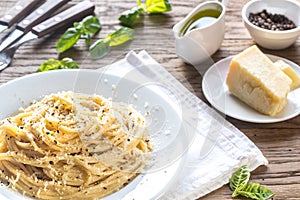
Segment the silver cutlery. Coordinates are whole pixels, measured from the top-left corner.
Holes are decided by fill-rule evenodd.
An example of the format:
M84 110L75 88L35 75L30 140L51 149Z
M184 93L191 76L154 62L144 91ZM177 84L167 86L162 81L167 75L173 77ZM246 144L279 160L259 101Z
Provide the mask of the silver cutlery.
M70 0L47 0L46 2L39 7L33 12L22 20L22 21L17 24L16 29L13 30L9 33L1 40L0 41L0 52L7 47L12 44L18 39L22 36L26 34L32 27L48 18L49 17L58 9L69 1Z
M13 58L15 52L18 48L19 46L28 41L42 37L63 26L71 22L75 21L80 20L84 17L93 13L95 8L94 4L89 1L90 0L85 0L58 14L37 25L32 28L32 30L27 33L11 46L7 48L0 53L0 71L4 69L9 66Z
M1 18L0 19L0 33L9 28L14 24L17 22L21 20L31 12L35 7L44 2L46 1L44 0L21 0L13 7Z

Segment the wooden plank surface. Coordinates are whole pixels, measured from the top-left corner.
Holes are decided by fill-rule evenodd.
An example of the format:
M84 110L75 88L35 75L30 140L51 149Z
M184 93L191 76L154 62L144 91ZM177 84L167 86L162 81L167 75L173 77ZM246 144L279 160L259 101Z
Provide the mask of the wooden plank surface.
M8 68L0 72L0 84L28 74L34 73L41 63L50 58L54 58L71 57L79 63L82 68L95 69L109 64L121 58L130 50L134 50L138 51L144 49L173 75L179 80L200 98L205 101L201 87L202 76L205 70L199 66L195 67L185 64L182 60L178 58L175 52L174 39L172 31L172 27L198 4L203 1L185 0L187 1L169 0L173 7L173 11L163 15L146 15L142 16L134 27L136 33L133 41L119 47L113 48L111 53L103 59L97 60L93 60L89 59L87 48L83 41L79 42L76 47L62 54L56 52L54 47L55 43L64 31L63 29L47 37L30 42L21 46L15 55L12 65ZM259 147L270 163L267 167L260 167L252 173L251 180L266 185L276 193L274 199L282 200L289 199L293 200L300 199L300 118L299 116L284 122L269 124L256 124L243 122L229 117L226 118L242 131ZM241 17L241 8L248 0L229 0L227 5L226 18L226 31L225 38L220 48L212 57L215 62L221 59L238 53L254 43L250 36L243 25ZM102 31L93 38L93 41L104 36L119 27L118 19L119 13L136 5L135 0L92 0L96 5L96 14L100 19L103 25ZM274 51L262 49L264 52L284 57L300 65L300 38L296 43L287 49L278 51ZM227 186L225 186L202 198L206 200L221 199L231 199L231 192ZM3 15L17 0L9 0L7 1L1 1L0 14ZM80 1L72 0L71 4Z

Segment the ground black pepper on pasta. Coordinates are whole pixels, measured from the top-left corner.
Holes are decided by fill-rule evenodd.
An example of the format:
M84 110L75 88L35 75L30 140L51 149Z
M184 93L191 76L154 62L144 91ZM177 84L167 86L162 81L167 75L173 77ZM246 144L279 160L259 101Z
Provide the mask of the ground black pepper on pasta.
M100 198L118 190L127 185L129 181L136 177L140 170L146 166L147 154L151 149L149 142L144 142L148 139L144 128L145 122L140 114L123 104L114 103L115 109L109 100L98 96L78 95L76 100L72 92L64 92L47 96L42 101L36 102L17 115L0 121L0 179L10 187L32 197L42 199L91 199ZM97 143L110 146L106 149L98 149ZM107 153L110 158L110 163L100 156ZM91 132L94 132L92 140L87 134ZM129 124L135 124L134 129L130 129ZM123 161L118 156L113 153L121 154ZM113 112L118 113L118 117L112 115ZM128 119L128 112L133 113ZM73 99L77 101L75 105Z

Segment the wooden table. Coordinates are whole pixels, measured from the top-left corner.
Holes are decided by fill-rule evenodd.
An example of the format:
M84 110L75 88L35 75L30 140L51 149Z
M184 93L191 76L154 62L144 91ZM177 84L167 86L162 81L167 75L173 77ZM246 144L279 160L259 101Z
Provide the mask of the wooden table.
M182 60L178 58L175 52L174 41L172 30L173 25L181 19L197 5L202 0L196 1L189 0L183 1L175 0L171 0L173 11L169 13L161 15L146 15L141 18L135 26L135 36L133 41L124 45L114 48L109 55L102 59L98 60L93 60L89 59L88 50L83 40L78 43L76 47L62 54L58 54L55 50L54 45L65 29L62 29L54 34L45 38L36 40L23 45L16 53L14 60L11 66L0 73L0 84L28 74L35 73L39 65L46 60L50 58L56 58L71 57L79 63L82 68L95 69L113 62L121 58L130 50L140 50L144 49L155 59L173 75L188 87L191 84L193 93L206 102L201 87L201 83L203 72L199 72L192 66L185 64ZM299 116L284 122L268 124L256 124L244 122L228 117L226 118L243 132L259 147L270 163L269 165L260 167L252 173L251 180L267 186L276 193L274 199L300 199L300 118ZM226 22L226 31L225 38L220 48L212 57L215 62L225 57L237 54L254 43L247 31L243 25L241 17L241 9L247 0L229 0L227 5ZM121 12L135 6L135 0L92 0L96 5L96 14L100 19L103 25L102 31L93 38L93 41L104 36L119 27L118 17ZM264 52L284 57L300 65L300 38L296 43L288 49L277 51L273 51L262 49ZM205 199L231 199L231 192L227 186L225 186L202 198ZM1 16L17 1L15 0L1 1L0 14ZM77 2L74 0L71 3Z

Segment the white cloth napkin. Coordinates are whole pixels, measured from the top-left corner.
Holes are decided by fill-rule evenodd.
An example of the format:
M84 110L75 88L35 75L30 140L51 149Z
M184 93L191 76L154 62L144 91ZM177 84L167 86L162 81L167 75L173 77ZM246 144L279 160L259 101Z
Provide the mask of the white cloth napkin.
M135 79L139 78L139 73L142 77L146 77L150 80L159 82L171 88L175 88L176 96L188 109L194 109L197 113L192 123L197 127L194 127L195 134L192 142L188 149L186 161L178 178L160 198L163 199L191 199L195 199L203 196L219 188L228 183L230 177L234 171L242 165L247 164L252 171L259 166L268 164L268 162L259 149L240 131L227 121L219 114L198 98L187 89L176 79L150 56L145 50L138 53L132 51L127 54L125 58L118 61L109 66L99 69L109 73L116 74L120 76L135 72Z

